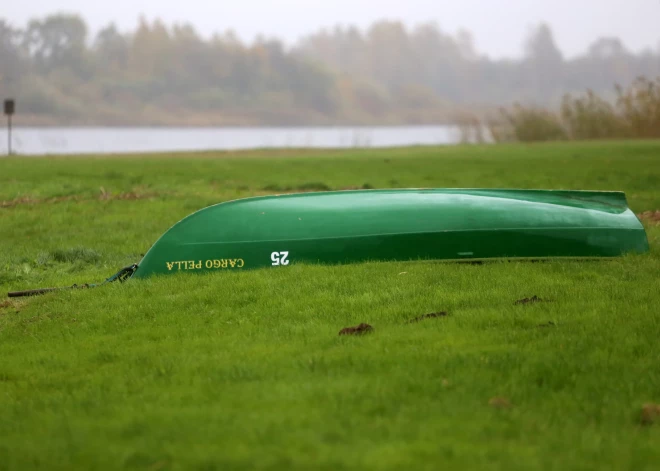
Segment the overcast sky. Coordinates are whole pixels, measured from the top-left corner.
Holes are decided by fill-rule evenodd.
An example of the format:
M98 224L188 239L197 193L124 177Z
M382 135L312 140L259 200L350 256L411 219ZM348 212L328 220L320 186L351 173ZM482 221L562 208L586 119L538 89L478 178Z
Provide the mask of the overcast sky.
M646 47L657 49L660 45L660 0L366 0L328 0L321 2L310 0L40 0L2 0L1 16L17 26L24 26L28 19L60 11L82 14L94 32L112 20L123 30L133 29L142 13L149 20L159 17L169 24L176 22L190 22L205 36L232 28L243 40L250 41L259 33L280 38L290 44L301 36L337 24L352 24L363 28L380 19L399 19L411 26L422 22L435 21L443 31L453 34L461 28L472 31L478 51L493 57L512 57L521 55L523 41L532 26L544 21L550 24L559 46L566 55L571 56L583 52L594 39L604 35L620 37L629 48L636 52Z

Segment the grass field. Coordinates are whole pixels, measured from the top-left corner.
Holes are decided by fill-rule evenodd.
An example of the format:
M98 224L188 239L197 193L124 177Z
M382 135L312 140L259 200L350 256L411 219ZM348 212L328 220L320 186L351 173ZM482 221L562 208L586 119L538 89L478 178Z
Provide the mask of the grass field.
M660 223L644 218L652 253L599 262L495 263L476 265L433 263L391 263L328 267L294 266L285 269L167 278L108 285L92 290L71 290L30 298L6 298L6 291L102 281L121 267L136 261L167 228L189 213L213 203L257 194L357 187L477 187L623 190L635 213L660 209L660 141L556 144L345 151L276 151L175 155L0 159L0 470L61 469L223 470L232 469L597 469L660 470L660 418L643 404L660 402ZM362 322L372 324L374 332L361 337L337 336L340 329ZM408 324L412 317L444 310L449 315ZM536 295L549 302L515 305L515 300Z

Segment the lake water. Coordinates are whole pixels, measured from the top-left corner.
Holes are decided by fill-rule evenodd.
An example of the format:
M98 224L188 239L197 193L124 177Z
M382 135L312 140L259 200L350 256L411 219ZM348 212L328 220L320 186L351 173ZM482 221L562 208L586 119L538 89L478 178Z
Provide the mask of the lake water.
M213 128L39 128L22 127L13 129L12 150L20 155L66 154L92 153L96 154L138 152L225 150L268 148L374 148L419 145L442 145L460 142L459 128L448 126L395 126L391 127L364 127L236 128L227 127ZM0 132L0 155L6 155L8 141L6 129Z

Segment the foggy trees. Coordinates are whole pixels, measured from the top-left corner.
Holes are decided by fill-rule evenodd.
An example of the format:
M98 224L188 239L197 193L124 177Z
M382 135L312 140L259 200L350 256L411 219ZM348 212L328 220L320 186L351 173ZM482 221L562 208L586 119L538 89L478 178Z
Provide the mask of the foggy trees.
M562 92L564 66L564 59L562 54L555 43L553 35L549 27L545 24L541 24L538 28L528 39L525 45L525 67L528 79L531 86L531 96L541 96L554 97Z
M0 84L2 84L2 88L6 89L9 94L14 93L17 88L19 78L25 71L24 55L21 50L21 36L20 31L16 30L4 20L0 19Z
M290 49L276 39L258 38L249 45L237 40L232 31L203 39L190 24L168 26L157 20L151 23L141 18L133 31L121 32L112 23L92 36L84 20L74 15L53 15L31 21L22 30L0 19L0 94L16 96L21 114L36 122L126 124L150 123L155 124L270 124L439 122L456 108L483 108L518 101L556 105L564 93L588 89L607 95L616 83L627 84L640 75L660 76L660 50L634 55L616 38L597 38L580 58L566 59L557 46L549 26L542 24L526 39L524 58L517 60L493 60L477 53L470 33L462 30L454 37L443 32L436 24L430 23L411 29L396 21L381 21L362 31L354 27L325 29L302 39Z
M38 73L46 74L58 68L67 70L76 75L82 77L88 72L86 38L87 40L87 26L79 17L66 15L48 16L44 21L36 20L30 21L26 30L22 32L22 38L23 44L28 53L34 70Z

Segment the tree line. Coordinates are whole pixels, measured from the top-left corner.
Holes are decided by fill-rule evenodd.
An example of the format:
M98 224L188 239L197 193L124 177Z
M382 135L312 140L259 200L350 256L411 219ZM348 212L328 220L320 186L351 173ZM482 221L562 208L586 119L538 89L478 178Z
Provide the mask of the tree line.
M476 51L471 35L464 31L451 36L432 23L408 29L399 21L380 21L363 31L352 26L319 31L288 47L278 40L260 37L250 43L240 41L231 31L204 38L190 25L141 20L133 31L121 32L112 23L92 36L86 22L77 15L56 14L31 20L22 28L0 18L0 96L17 98L19 123L130 125L134 124L261 125L444 123L465 109L481 114L512 101L557 107L564 94L590 89L604 97L613 97L612 84L629 83L639 76L660 76L660 48L633 54L618 38L597 38L579 57L567 59L557 47L551 29L543 23L523 42L525 53L521 59L492 59Z

